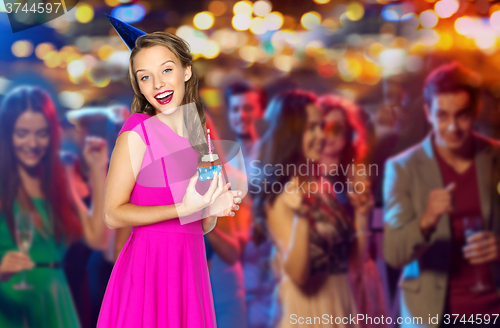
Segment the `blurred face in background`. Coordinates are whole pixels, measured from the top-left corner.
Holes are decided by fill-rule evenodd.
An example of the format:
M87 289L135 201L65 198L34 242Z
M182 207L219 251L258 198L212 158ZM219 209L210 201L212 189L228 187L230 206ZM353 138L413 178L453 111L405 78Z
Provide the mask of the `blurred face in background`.
M178 58L167 48L163 46L154 46L149 48L143 49L137 53L133 60L133 68L140 91L151 105L155 108L157 113L171 114L181 105L184 98L185 90L185 83L191 76L191 66L184 68Z
M255 131L255 122L261 118L264 110L261 105L260 96L258 92L253 91L230 96L228 100L228 117L230 126L233 132L240 138L249 138L254 137Z
M325 124L324 133L325 131L325 145L323 151L323 156L328 157L337 157L341 154L345 147L346 143L346 139L345 135L347 122L345 116L341 110L336 110L334 109L328 112L324 118Z
M447 93L437 94L432 98L432 102L430 108L426 105L426 110L429 122L431 123L433 131L435 135L435 141L438 146L454 150L460 149L471 135L476 112L470 105L470 96L468 92L464 91L458 91Z
M308 118L307 121L306 129L303 136L303 143L302 145L303 149L304 157L310 160L319 161L321 158L325 142L325 136L323 131L324 127L323 119L321 111L315 104L307 104L306 109Z
M12 139L14 151L17 161L26 168L31 168L35 167L39 164L46 153L50 143L50 134L48 122L43 114L39 112L35 112L27 109L23 114L20 115L15 124Z

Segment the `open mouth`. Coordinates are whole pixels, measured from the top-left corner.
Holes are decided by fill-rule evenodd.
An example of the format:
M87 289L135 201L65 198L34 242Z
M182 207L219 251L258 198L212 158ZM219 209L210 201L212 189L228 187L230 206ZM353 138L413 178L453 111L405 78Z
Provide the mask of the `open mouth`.
M165 91L154 96L156 97L154 97L161 105L166 104L170 102L173 96L174 91L170 90L169 91Z

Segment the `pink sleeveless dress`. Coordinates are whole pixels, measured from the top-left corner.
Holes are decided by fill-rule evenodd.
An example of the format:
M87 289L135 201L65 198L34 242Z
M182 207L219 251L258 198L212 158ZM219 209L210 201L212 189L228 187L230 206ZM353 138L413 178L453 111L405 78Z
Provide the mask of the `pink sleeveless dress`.
M97 328L189 328L215 328L216 324L212 293L206 257L202 226L201 212L192 214L192 223L181 224L178 218L144 226L134 227L115 264L109 280L99 315ZM134 113L125 122L120 132L133 131L139 134L147 146L140 172L130 198L130 203L143 206L174 205L174 200L182 199L190 179L196 172L198 154L191 147L188 139L177 135L165 124L155 117L140 113ZM197 190L203 189L203 183L197 182Z

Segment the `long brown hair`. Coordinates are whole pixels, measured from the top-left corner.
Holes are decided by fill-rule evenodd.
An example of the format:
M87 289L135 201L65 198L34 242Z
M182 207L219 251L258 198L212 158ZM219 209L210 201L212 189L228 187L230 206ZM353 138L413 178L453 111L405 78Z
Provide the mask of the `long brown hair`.
M206 117L202 101L198 92L198 79L196 71L193 66L193 57L190 51L189 44L181 38L173 34L161 31L143 35L136 40L136 44L131 53L129 61L129 72L128 77L134 91L134 97L131 106L132 113L145 113L151 116L157 115L155 109L140 91L139 85L133 70L133 60L140 51L155 46L163 46L170 50L180 61L183 68L191 66L191 76L189 80L185 82L185 93L181 105L195 103L200 122L203 128L203 131L199 129L198 122L198 117L194 117L190 111L184 111L189 115L184 115L185 124L188 132L190 144L200 155L200 158L209 151L205 140L206 124Z
M253 197L252 208L254 218L253 239L256 244L263 242L267 237L267 216L265 210L266 205L272 206L278 195L273 192L265 193L265 184L270 185L277 183L284 186L291 176L277 172L272 168L286 167L291 164L298 166L307 162L301 146L303 137L307 127L308 116L306 107L310 104L315 104L317 100L316 95L312 92L301 90L289 90L276 95L270 102L266 110L265 118L269 123L269 127L257 146L257 155L259 162L260 175L252 180L258 183L251 185L259 189L252 190ZM264 173L264 165L271 165L272 173ZM269 168L265 171L269 172Z
M54 233L56 240L60 240L63 234L67 242L74 240L82 236L82 228L77 213L76 205L72 199L64 167L59 157L60 143L60 138L58 122L56 111L49 94L37 87L27 86L21 86L14 89L5 96L0 107L0 155L0 193L1 209L5 215L9 229L14 239L14 215L13 211L14 201L18 200L20 206L26 208L35 214L35 227L42 232L48 230ZM41 188L48 205L49 226L44 226L40 216L22 184L18 171L18 163L16 158L12 141L15 123L22 114L29 110L43 114L49 127L50 142L46 153L41 160L37 168L37 175L41 181Z

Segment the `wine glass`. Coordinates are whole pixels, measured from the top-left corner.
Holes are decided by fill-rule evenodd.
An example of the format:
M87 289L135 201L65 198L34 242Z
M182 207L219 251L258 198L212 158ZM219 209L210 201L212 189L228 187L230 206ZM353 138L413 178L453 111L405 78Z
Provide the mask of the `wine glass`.
M22 253L27 254L31 246L33 235L33 214L29 212L23 211L19 211L15 216L15 237L17 245L19 249ZM22 274L22 278L20 283L13 286L14 289L19 290L28 290L34 288L25 282L25 272L23 269Z
M483 231L482 224L482 218L479 216L472 216L463 218L464 232L466 240L471 236ZM471 290L476 292L485 290L489 287L483 283L480 276L480 272L479 267L475 264L476 280L476 285L472 286Z

